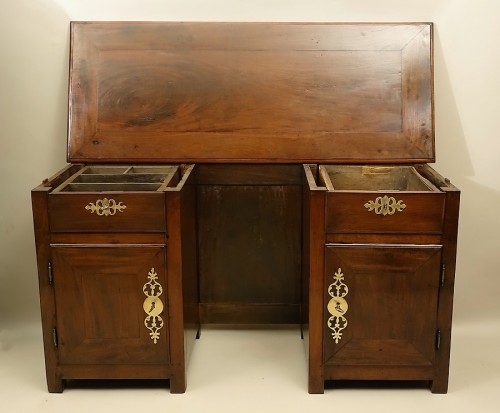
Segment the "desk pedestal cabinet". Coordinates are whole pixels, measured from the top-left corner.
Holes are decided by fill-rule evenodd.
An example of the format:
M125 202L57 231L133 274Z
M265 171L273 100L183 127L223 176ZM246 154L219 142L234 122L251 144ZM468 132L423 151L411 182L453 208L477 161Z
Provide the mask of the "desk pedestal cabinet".
M304 192L308 208L304 221L308 224L308 235L304 249L307 253L308 267L310 348L309 392L322 394L325 380L430 380L432 392L443 393L447 391L458 212L459 191L429 167L329 166L305 165L305 171L309 186Z
M32 191L39 274L40 292L48 387L51 392L62 392L64 379L111 378L157 378L170 379L171 392L183 392L186 387L184 356L198 329L196 271L196 250L194 222L191 218L194 213L194 186L189 182L193 166L93 166L73 165Z
M376 24L78 22L71 25L68 148L70 165L32 190L32 198L48 391L61 392L67 379L169 379L171 393L186 391L186 362L203 323L300 323L309 354L309 393L322 393L327 380L427 380L435 393L447 392L459 200L459 190L426 164L434 161L432 23Z

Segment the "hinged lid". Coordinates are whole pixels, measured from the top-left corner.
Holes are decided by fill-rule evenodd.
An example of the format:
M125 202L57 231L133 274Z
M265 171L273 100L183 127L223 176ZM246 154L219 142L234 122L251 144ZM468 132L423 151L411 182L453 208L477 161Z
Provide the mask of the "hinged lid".
M226 23L78 22L71 25L68 159L73 162L354 162L408 163L434 161L434 147L431 24L376 24Z

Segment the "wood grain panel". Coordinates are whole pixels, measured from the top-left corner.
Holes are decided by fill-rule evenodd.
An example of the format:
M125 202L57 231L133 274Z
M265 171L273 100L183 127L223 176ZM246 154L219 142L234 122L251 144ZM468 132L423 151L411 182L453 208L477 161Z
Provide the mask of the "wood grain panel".
M165 215L165 195L161 193L150 193L112 192L104 193L100 192L94 193L49 193L49 214L51 231L56 232L133 232L141 231L164 232L166 228ZM84 208L102 198L114 199L117 203L121 202L127 207L121 212L117 212L113 215L105 216L100 216Z
M300 300L301 246L301 221L302 187L298 185L229 185L226 176L224 185L201 185L197 187L199 229L198 233L200 284L200 301L204 310L202 316L207 315L204 321L217 322L228 322L231 318L231 308L234 314L233 322L239 319L249 322L263 319L259 315L264 306L271 319L299 323L298 310ZM255 305L255 312L242 315L251 305ZM249 177L256 175L255 167L249 166ZM236 178L238 182L242 179L242 169ZM271 315L276 308L276 316ZM286 318L292 313L293 318Z
M143 307L144 296L143 287L148 280L148 272L154 267L164 291L161 298L165 306L162 315L165 324L169 322L167 308L164 248L156 246L144 247L115 247L111 248L79 247L52 247L55 298L58 311L59 360L60 364L118 364L169 363L169 328L166 324L160 331L158 342L154 344L144 324L145 313Z
M327 193L326 228L327 233L408 233L421 234L427 233L436 234L441 234L444 212L445 197L443 193L431 192L402 192L343 191L335 191ZM392 215L378 215L373 211L369 211L364 205L370 201L375 201L377 197L381 197L385 195L402 201L407 206L400 212L396 212Z
M249 303L253 302L266 303L299 303L298 284L300 269L300 187L220 186L199 187L198 194L200 262L202 302L230 303L234 302Z
M340 269L344 276L344 282L349 291L345 297L349 306L345 316L349 322L337 344L326 327L329 314L325 308L325 318L324 356L326 364L368 366L432 366L435 355L436 316L437 312L440 274L441 246L369 245L351 245L335 244L326 246L325 291L326 302L331 298L327 292L329 285L333 283L333 275Z
M329 162L430 161L434 156L432 98L431 26L427 24L274 24L149 23L72 23L69 159L97 162L109 161L278 162Z

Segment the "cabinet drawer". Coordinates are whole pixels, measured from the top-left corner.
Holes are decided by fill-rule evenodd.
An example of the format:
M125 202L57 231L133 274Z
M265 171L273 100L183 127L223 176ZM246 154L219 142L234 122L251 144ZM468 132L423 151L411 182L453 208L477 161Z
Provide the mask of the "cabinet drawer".
M327 190L326 197L326 233L441 233L442 229L445 201L445 194L432 183L418 173L414 167L408 166L366 166L330 165L320 167L320 176Z
M49 195L48 201L50 226L51 232L162 232L166 229L165 206L166 192L179 191L191 172L192 166L182 167L175 165L88 165L80 168L56 187Z
M160 232L166 230L165 215L165 195L159 191L150 193L82 193L77 194L65 193L55 193L49 195L49 216L51 232L137 232L141 231L150 232Z
M353 233L357 232L372 233L440 233L442 229L444 206L444 193L407 193L403 192L389 193L365 192L333 192L327 194L326 203L326 233Z

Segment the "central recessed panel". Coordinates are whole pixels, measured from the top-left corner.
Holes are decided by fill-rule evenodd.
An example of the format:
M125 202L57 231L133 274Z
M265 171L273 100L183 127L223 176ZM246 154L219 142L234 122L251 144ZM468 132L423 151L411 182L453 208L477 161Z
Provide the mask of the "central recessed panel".
M293 182L295 172L300 170L299 166L284 166L286 170L294 169L292 176L281 178L277 175L273 177L264 175L272 169L277 170L276 166L265 167L257 166L238 167L228 175L223 176L224 171L232 171L216 165L200 167L199 174L203 184L198 187L200 297L202 322L227 323L299 323L301 256L301 205L302 189L298 182Z

